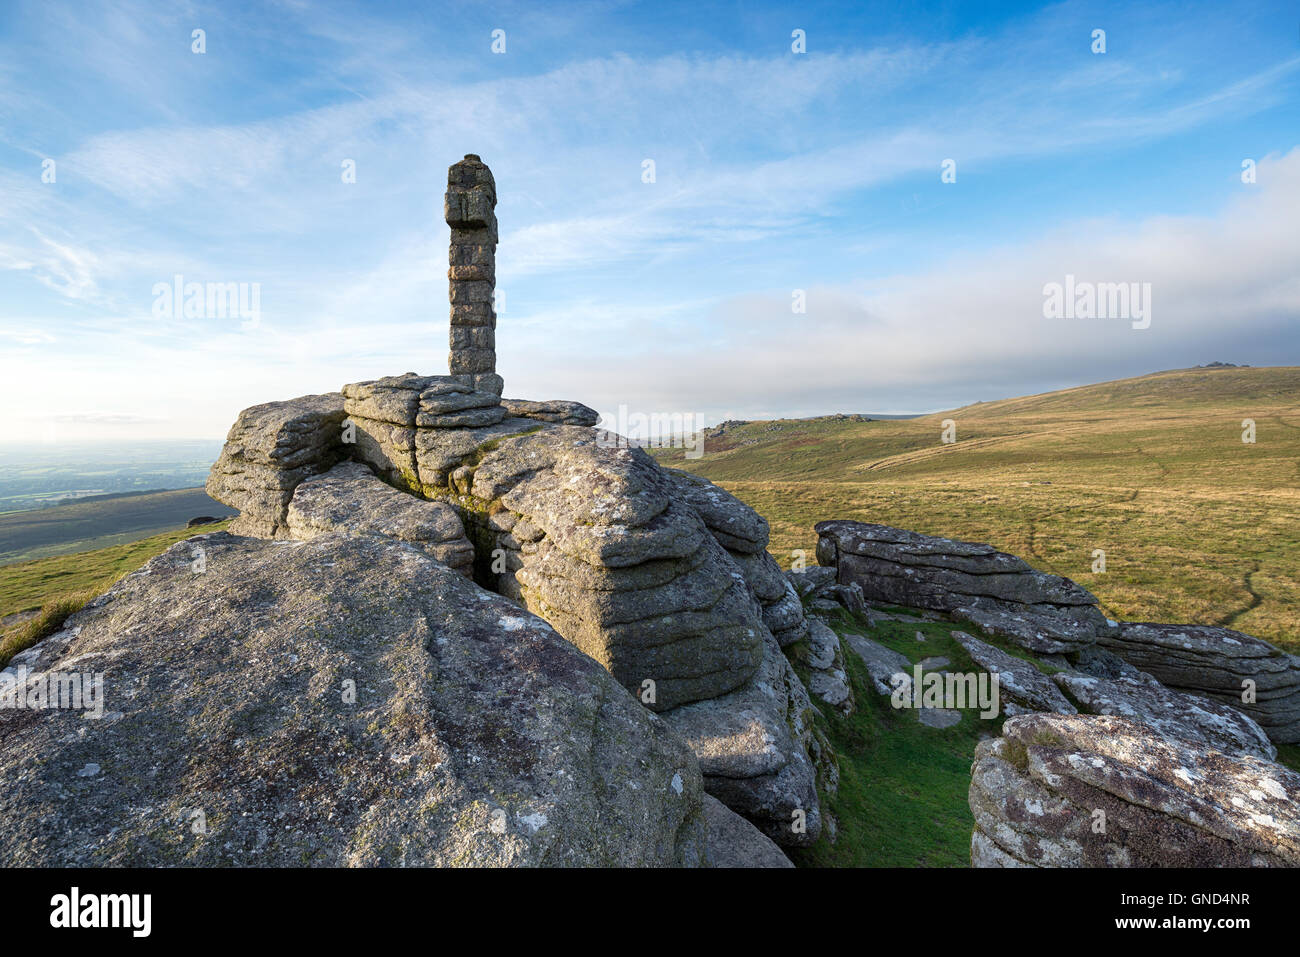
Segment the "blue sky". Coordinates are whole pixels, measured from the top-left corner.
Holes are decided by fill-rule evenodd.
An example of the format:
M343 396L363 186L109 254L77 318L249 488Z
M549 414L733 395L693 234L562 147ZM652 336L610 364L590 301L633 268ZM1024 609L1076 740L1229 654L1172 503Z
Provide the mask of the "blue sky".
M671 4L17 3L0 8L0 401L15 410L8 441L221 436L242 407L391 373L447 371L446 230L440 212L447 165L473 151L493 167L500 195L498 366L510 397L579 399L597 408L697 413L707 418L930 410L1216 360L1300 365L1300 12L1294 4L1194 5ZM1070 274L1087 281L1151 283L1151 324L1044 317L1043 287ZM155 285L179 274L187 281L259 283L259 320L155 315ZM206 53L192 52L192 30L205 30ZM1093 30L1105 29L1106 52L1091 52ZM791 51L793 30L805 31L807 53ZM940 181L944 160L956 161L956 182ZM505 30L506 53L491 52L495 29ZM1241 182L1245 159L1256 162L1256 182ZM355 161L356 183L343 183L343 161ZM792 312L794 290L804 290L807 312ZM655 161L655 182L642 182L643 160Z

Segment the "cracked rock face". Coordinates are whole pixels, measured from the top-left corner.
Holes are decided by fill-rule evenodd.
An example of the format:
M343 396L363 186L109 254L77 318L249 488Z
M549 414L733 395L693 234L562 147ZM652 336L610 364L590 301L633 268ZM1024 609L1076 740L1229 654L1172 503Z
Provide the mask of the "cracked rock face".
M972 844L972 866L1222 867L1227 866L1300 866L1300 776L1285 767L1246 755L1230 755L1194 742L1163 737L1144 725L1114 717L1034 714L1006 720L1002 736L978 744L968 799L976 821Z
M1116 633L1103 639L1102 644L1125 661L1150 674L1170 688L1229 704L1254 719L1274 743L1300 743L1300 659L1261 639L1226 628L1194 625L1122 623ZM1254 701L1242 695L1253 688Z
M837 566L840 584L857 583L868 600L941 611L970 621L991 634L1005 636L1028 650L1044 655L1071 651L1092 644L1109 627L1092 594L1069 579L1037 571L1015 556L1000 552L988 545L938 538L881 525L839 520L817 523L819 564Z
M706 836L697 760L666 725L543 621L458 575L416 546L377 536L325 535L307 542L258 540L219 533L179 543L70 618L67 629L23 654L29 669L104 672L104 717L94 721L73 710L0 710L0 861L9 866L161 865L549 865L634 866L702 863ZM191 545L206 549L206 573L192 573Z

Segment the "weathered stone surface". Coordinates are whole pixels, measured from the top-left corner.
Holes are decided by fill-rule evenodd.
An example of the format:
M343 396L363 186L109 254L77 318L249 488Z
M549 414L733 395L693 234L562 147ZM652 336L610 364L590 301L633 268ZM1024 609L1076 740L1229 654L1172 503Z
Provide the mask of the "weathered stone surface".
M502 399L501 403L511 416L549 422L557 424L579 426L595 426L599 420L599 413L592 409L578 402L562 400L537 401L516 399Z
M986 740L977 745L969 798L976 823L971 848L973 866L1223 867L1228 866L1300 866L1300 776L1279 765L1248 756L1227 754L1189 741L1162 737L1145 725L1114 717L1034 714L1007 719L1001 737Z
M728 692L747 681L758 667L766 622L776 625L784 640L798 640L804 626L802 608L790 593L773 560L762 549L727 552L721 542L744 542L743 535L716 534L679 490L686 483L719 526L765 536L766 524L748 508L720 490L665 473L642 449L610 447L591 428L513 417L486 424L459 418L487 411L494 419L506 413L494 396L475 391L456 377L406 375L345 385L343 403L355 440L345 448L385 481L427 499L448 503L456 509L484 567L491 566L494 589L536 612L638 694L647 680L656 686L649 706L662 709ZM269 499L272 509L283 509L301 475ZM287 517L280 515L265 530L280 529ZM349 528L375 527L360 516ZM251 493L242 500L248 509L258 501ZM304 530L313 526L304 514L299 523Z
M498 223L495 215L496 187L492 173L477 155L467 154L464 159L449 167L443 217L451 228L449 255L450 342L449 369L453 376L464 375L476 390L501 396L501 380L495 371L495 251L498 235ZM490 413L462 413L454 417L462 421L429 424L444 427L489 425Z
M306 478L328 470L344 456L341 429L344 418L343 398L338 392L258 405L244 410L229 431L226 443L206 482L206 491L211 497L241 511L230 527L237 533L269 538L287 536L286 511L296 486Z
M207 553L206 574L190 572L190 542L180 543L116 585L27 657L33 668L105 672L106 714L97 722L72 711L0 710L0 861L7 865L557 865L630 866L700 864L706 839L698 764L680 740L596 665L541 621L447 568L412 545L376 536L327 535L308 542L269 542L216 533L199 539ZM206 833L193 833L195 812L206 821Z
M796 652L795 659L809 669L807 689L810 693L836 708L843 714L851 714L856 706L846 671L839 636L821 620L813 619L808 622L808 635L804 642L795 646Z
M1092 643L1108 626L1091 593L1070 580L1034 570L1017 557L997 551L987 544L960 542L879 525L848 521L827 521L815 525L819 538L817 553L820 564L837 566L839 584L858 583L866 599L940 611L971 621L989 633L1003 635L1032 651L1048 654L1070 651Z
M1212 626L1136 623L1122 623L1115 634L1103 637L1103 646L1172 689L1218 700L1241 710L1258 723L1274 743L1300 743L1300 659L1261 639L1229 629ZM1256 701L1243 701L1243 692L1249 687L1245 682L1253 682Z
M298 486L288 508L287 525L292 538L308 540L333 532L382 535L417 545L433 558L471 577L475 553L456 511L445 503L427 501L397 490L380 480L366 466L356 463L341 463L326 473L306 480Z
M421 376L414 373L344 385L345 411L353 419L384 423L406 429L479 427L498 423L506 417L506 409L492 392L479 391L458 376Z
M999 677L999 693L1003 713L1008 716L1033 712L1077 713L1077 709L1061 692L1051 679L1028 661L1011 655L961 631L952 631L952 636L970 656L976 665Z
M745 819L731 810L707 792L704 796L704 815L708 828L708 866L718 868L794 868L793 864L781 850L779 846Z
M832 566L817 566L807 566L798 570L792 569L785 574L800 598L811 597L825 588L833 585L837 582L838 570Z
M752 680L731 693L665 711L661 716L687 742L698 758L707 791L758 826L771 839L784 846L802 846L814 842L821 830L821 813L814 765L809 753L812 734L813 709L806 692L775 640L766 634L762 666ZM795 827L801 820L806 830Z
M1075 651L1092 643L1107 630L1107 619L1097 608L1090 606L1060 606L1048 604L1019 604L981 597L972 597L950 611L950 615L970 622L988 633L1006 637L1033 653L1046 655Z
M1104 678L1073 672L1060 672L1052 678L1078 706L1078 710L1085 713L1117 716L1141 722L1165 737L1186 739L1232 754L1246 754L1273 761L1278 753L1262 729L1241 711L1216 701L1167 689L1147 673L1138 672L1132 676Z
M765 549L769 539L769 527L766 519L725 490L698 476L677 469L664 469L664 473L684 499L693 506L711 532L730 552L755 553Z
M698 513L676 494L674 484L642 449L607 447L588 427L552 426L540 432L501 439L480 456L470 477L452 479L467 492L459 499L468 521L476 521L506 555L497 590L517 597L639 694L649 680L656 690L650 706L659 710L722 694L743 684L754 674L762 654L763 619L743 574L706 528ZM504 535L481 517L509 511L534 533L522 542L517 523Z
M786 592L780 600L762 606L763 621L783 648L806 637L808 625L802 604L792 585L787 583Z
M784 648L807 637L807 626L802 603L792 587L786 580L775 560L766 550L769 534L768 523L759 514L728 492L700 477L680 470L666 469L663 473L679 495L696 510L710 533L731 555L741 569L753 595L761 606L763 622Z

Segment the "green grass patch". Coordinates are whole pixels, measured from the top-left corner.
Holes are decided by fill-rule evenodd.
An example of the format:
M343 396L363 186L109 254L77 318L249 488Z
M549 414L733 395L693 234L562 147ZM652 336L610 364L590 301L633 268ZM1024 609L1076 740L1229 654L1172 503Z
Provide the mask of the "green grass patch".
M192 528L177 529L134 542L96 550L57 556L0 566L0 618L23 612L43 609L66 597L89 592L93 595L101 593L114 583L175 543L195 536L226 529L228 521ZM12 629L5 629L4 638Z
M862 662L843 641L845 665L854 691L857 708L849 717L814 698L823 730L837 754L840 780L836 794L823 796L824 807L837 819L837 841L832 845L825 835L811 848L789 852L798 866L853 867L968 867L973 820L967 800L974 749L982 736L1000 734L1001 719L981 719L975 709L963 711L960 723L944 730L921 725L914 710L893 708L889 697L876 692ZM952 630L964 630L1009 651L1005 644L970 628L939 622L881 622L874 627L839 611L829 616L829 623L839 634L858 633L906 656L913 664L935 655L949 659L946 671L981 672L951 635Z

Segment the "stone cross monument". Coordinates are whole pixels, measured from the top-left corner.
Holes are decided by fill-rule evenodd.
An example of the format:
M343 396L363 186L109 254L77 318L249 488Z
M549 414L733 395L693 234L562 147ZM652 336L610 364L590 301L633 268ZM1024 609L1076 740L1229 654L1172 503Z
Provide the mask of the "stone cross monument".
M469 154L449 168L444 214L451 231L449 259L450 335L449 370L452 376L480 391L500 396L503 390L503 379L496 373L494 288L495 284L495 250L498 239L495 211L496 191L492 173L476 154Z

